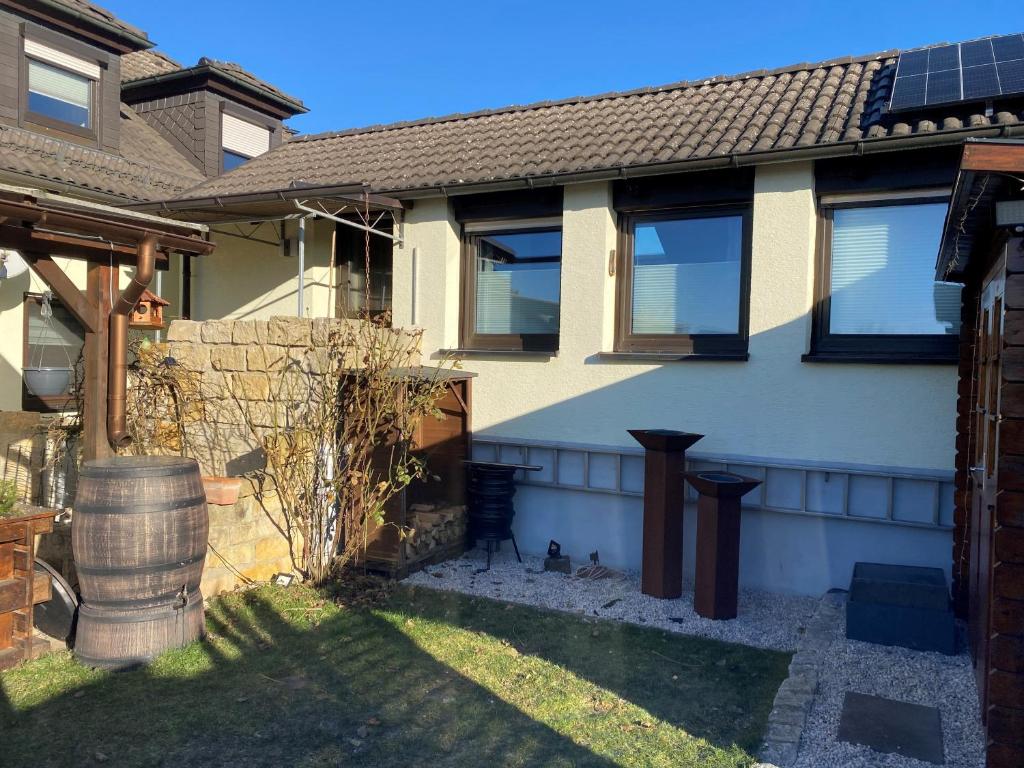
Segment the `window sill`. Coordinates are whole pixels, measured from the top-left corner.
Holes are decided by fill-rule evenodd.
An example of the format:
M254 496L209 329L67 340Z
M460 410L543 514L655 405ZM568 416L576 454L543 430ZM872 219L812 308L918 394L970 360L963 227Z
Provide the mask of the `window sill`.
M452 355L458 357L510 357L520 359L548 360L558 356L558 350L552 350L548 351L542 350L489 349L473 348L455 348L451 349L438 349L439 354Z
M597 357L606 361L666 362L745 362L749 360L749 353L696 353L692 354L667 352L639 352L614 351L610 352L598 352Z
M894 365L957 365L959 361L958 357L942 356L930 356L901 354L844 353L817 352L805 354L801 356L801 361L807 363L869 364Z

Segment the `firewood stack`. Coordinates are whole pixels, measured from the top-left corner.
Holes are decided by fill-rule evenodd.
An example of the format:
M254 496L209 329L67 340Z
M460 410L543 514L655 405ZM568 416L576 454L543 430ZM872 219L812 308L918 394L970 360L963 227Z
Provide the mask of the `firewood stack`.
M407 525L412 530L403 542L406 563L410 565L433 558L443 559L464 550L467 526L465 506L446 506L442 507L428 504L415 504L410 507L410 518Z

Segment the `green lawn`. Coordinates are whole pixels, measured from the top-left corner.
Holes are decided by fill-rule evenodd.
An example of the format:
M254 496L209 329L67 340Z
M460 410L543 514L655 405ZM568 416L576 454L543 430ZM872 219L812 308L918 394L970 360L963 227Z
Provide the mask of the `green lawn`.
M685 637L653 630L419 589L402 588L376 609L346 609L304 587L285 589L266 587L217 599L208 613L208 640L164 655L148 669L117 675L86 670L63 652L0 675L0 766L219 766L473 766L746 766L751 764L776 690L785 676L789 655Z

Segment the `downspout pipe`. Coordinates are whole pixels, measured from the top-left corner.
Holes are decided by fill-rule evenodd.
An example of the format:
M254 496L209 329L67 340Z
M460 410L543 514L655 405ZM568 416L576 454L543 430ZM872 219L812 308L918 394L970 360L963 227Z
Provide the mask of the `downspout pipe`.
M107 434L109 442L116 448L126 446L131 440L126 427L127 362L129 316L153 278L155 270L157 239L153 234L146 234L138 245L137 268L131 281L112 305L109 320L109 345L107 391Z

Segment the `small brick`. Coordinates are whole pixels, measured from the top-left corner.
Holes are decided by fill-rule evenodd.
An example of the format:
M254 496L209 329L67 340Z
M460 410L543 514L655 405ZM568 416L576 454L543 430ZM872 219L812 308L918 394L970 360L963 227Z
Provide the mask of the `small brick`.
M272 317L269 322L268 343L283 346L302 346L309 347L312 343L312 322L306 318L284 317Z
M240 398L245 400L266 401L270 396L271 389L269 377L264 373L248 372L244 373L238 373L233 376L232 382L235 394Z
M201 341L201 328L202 324L200 322L185 320L173 320L167 331L167 340L170 342L180 341L181 342L197 342Z
M245 371L247 367L245 348L236 346L224 345L212 346L210 351L211 363L214 370L221 371Z
M232 333L232 343L238 345L249 345L258 343L255 321L236 321L233 326Z
M201 335L203 343L216 344L230 344L232 341L232 332L233 322L226 320L203 321Z

